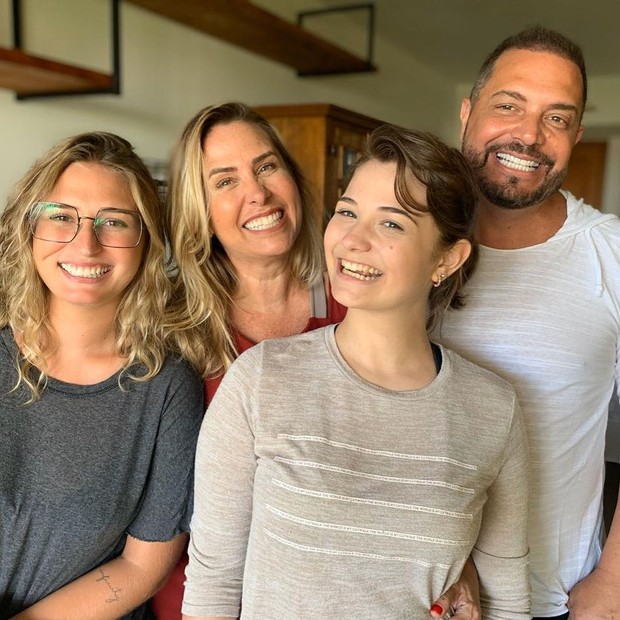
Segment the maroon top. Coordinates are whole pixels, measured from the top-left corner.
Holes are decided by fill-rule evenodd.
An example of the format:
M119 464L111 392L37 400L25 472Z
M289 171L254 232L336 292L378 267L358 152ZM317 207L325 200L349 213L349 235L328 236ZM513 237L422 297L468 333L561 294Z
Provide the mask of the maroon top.
M308 322L302 333L310 331L333 324L341 322L345 315L347 309L329 295L328 298L327 317L310 317ZM217 377L205 381L205 403L208 405L212 400L223 377L223 373ZM235 343L237 348L238 354L240 354L257 344L239 333L235 333Z

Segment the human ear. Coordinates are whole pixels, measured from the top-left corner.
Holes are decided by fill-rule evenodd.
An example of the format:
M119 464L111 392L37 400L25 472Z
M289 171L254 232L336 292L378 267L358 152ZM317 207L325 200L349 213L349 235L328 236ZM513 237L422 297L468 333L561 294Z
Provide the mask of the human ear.
M450 276L460 268L470 256L472 248L471 243L465 239L460 239L449 248L442 252L437 268L433 277L433 281L441 280Z
M470 115L472 107L471 100L468 98L463 98L461 105L460 116L461 126L460 139L463 140L464 135L465 131Z
M575 142L576 145L580 140L582 136L584 130L584 126L582 125L580 125L577 131Z

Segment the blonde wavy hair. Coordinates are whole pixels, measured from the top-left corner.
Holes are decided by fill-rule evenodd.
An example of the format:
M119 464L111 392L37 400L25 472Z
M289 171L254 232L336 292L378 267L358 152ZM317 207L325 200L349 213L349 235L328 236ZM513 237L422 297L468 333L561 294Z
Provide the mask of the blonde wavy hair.
M226 370L238 355L231 320L233 299L238 285L236 272L219 240L211 234L209 197L206 189L203 161L203 145L211 129L217 125L243 121L260 131L269 142L296 184L301 197L302 219L300 231L290 252L290 276L308 288L324 275L324 263L320 228L315 219L311 196L306 182L297 164L288 152L274 129L266 119L244 104L232 102L204 108L189 121L182 133L172 156L167 207L168 228L171 232L172 253L177 269L175 279L175 300L167 321L175 347L205 378L217 376Z
M29 403L39 398L47 380L47 357L56 350L57 344L48 314L49 291L39 276L33 259L30 215L33 204L49 194L64 171L73 163L84 162L97 164L114 171L126 181L145 226L142 261L138 272L124 293L115 316L116 344L117 354L127 360L122 374L138 381L146 381L158 373L165 358L165 339L162 316L171 297L172 285L165 268L166 240L162 205L153 179L129 142L113 134L102 132L92 132L71 137L51 149L37 161L16 185L0 218L0 329L9 326L20 339L21 356L17 363L19 375L15 390L21 384L26 384L32 394ZM135 364L143 365L143 369L129 369Z

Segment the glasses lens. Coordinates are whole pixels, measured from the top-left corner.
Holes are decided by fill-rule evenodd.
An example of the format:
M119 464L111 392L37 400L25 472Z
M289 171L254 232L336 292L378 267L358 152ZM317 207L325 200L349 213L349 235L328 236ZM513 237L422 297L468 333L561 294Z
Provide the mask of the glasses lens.
M110 247L128 248L137 246L140 241L142 233L142 221L138 212L115 209L102 209L97 214L94 224L95 233L100 243L105 246Z
M48 202L39 202L35 204L31 213L31 224L33 237L43 240L64 243L70 242L75 236L78 230L79 220L77 210L72 207L56 203Z

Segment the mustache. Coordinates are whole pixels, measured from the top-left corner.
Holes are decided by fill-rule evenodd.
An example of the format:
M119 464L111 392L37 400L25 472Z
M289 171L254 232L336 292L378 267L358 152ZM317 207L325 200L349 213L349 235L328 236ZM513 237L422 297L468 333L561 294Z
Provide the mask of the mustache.
M528 146L516 141L509 144L491 146L485 153L484 161L485 165L489 156L494 153L503 152L527 156L537 160L543 165L550 167L554 167L555 161L539 151L535 146Z

